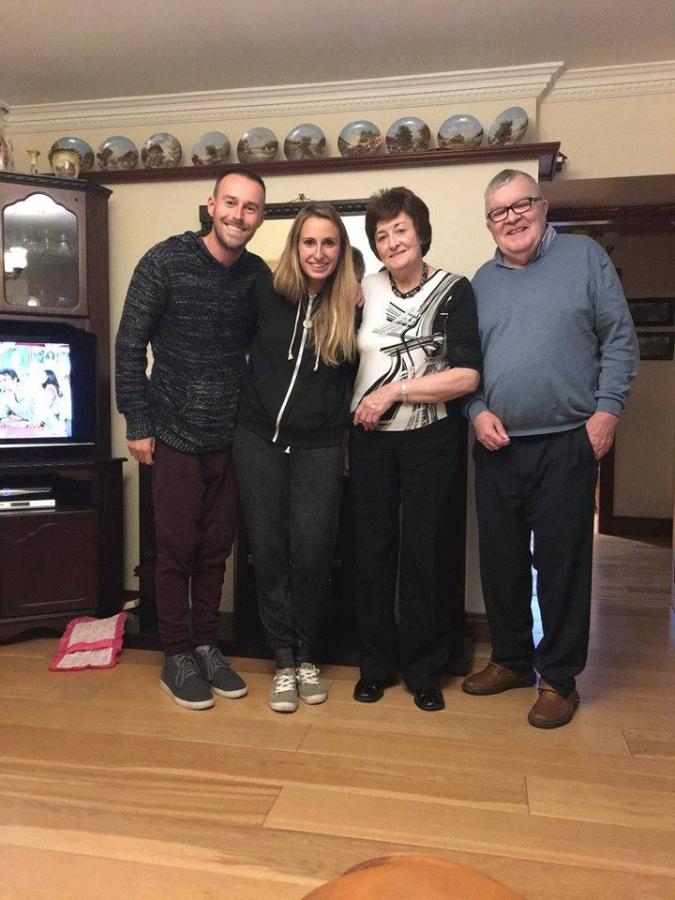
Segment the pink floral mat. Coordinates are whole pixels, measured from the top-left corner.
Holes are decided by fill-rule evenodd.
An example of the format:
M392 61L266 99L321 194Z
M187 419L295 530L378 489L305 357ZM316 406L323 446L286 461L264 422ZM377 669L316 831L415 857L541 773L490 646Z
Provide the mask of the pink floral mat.
M91 617L81 617L73 619L68 625L64 634L60 640L57 651L49 666L50 671L78 671L88 668L111 668L117 664L122 648L126 613L122 612L114 616L102 620Z

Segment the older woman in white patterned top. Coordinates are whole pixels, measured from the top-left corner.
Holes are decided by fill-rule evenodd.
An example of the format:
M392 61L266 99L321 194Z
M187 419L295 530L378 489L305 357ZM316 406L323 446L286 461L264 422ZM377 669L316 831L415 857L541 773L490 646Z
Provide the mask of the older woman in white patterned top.
M361 675L353 694L359 702L376 702L400 674L419 708L429 712L445 706L438 682L449 657L451 601L454 581L451 558L450 511L458 458L461 412L454 401L478 388L481 357L474 296L468 279L428 264L424 258L432 242L428 206L411 191L402 187L379 192L370 199L366 213L366 232L371 246L385 268L363 281L364 304L362 324L358 336L359 366L352 403L353 423L350 436L350 479L356 543L356 596L361 653ZM397 585L399 605L398 624L394 613Z

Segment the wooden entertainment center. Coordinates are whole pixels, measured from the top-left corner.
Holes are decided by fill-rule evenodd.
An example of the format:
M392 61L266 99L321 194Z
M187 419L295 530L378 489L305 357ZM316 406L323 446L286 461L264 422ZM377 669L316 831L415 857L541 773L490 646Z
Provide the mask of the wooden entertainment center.
M0 373L24 363L31 379L56 370L56 391L68 397L70 413L53 433L20 410L20 401L0 392L0 488L26 492L20 505L0 511L0 641L42 626L61 630L74 615L111 614L119 610L123 596L122 572L123 536L122 491L122 459L111 459L110 418L110 345L108 265L108 189L80 180L0 172L0 256L4 262L0 290L0 345L6 355L0 362ZM85 335L92 349L90 384L75 380L75 351ZM54 505L45 509L28 503L28 488L44 490ZM49 345L71 346L60 363ZM22 427L29 438L20 440Z

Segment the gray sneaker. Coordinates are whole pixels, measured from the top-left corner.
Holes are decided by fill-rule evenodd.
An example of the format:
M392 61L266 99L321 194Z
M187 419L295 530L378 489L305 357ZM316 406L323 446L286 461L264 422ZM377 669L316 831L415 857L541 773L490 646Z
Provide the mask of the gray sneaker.
M181 707L197 710L210 708L214 706L214 700L209 686L202 676L192 654L187 652L166 656L160 679L160 687L166 693Z
M309 704L318 704L324 702L327 698L328 691L325 682L319 678L319 674L320 670L312 663L307 662L301 664L296 671L297 684L297 688L300 699Z
M297 710L298 706L298 693L295 673L291 673L277 672L274 677L268 700L269 705L272 710L280 712L293 712Z
M196 648L194 654L196 662L203 677L210 685L212 690L219 695L232 699L240 698L246 695L248 691L247 686L241 677L232 668L228 661L217 647L213 645L205 645Z

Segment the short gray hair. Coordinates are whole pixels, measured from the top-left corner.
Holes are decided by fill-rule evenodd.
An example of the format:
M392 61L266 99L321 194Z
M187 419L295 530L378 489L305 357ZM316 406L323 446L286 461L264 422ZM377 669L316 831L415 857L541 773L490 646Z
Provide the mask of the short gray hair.
M542 196L540 187L537 181L529 174L524 171L506 168L502 170L490 180L485 190L484 195L486 199L492 194L516 178L521 177L525 178L533 187L536 191L535 196L539 197Z

